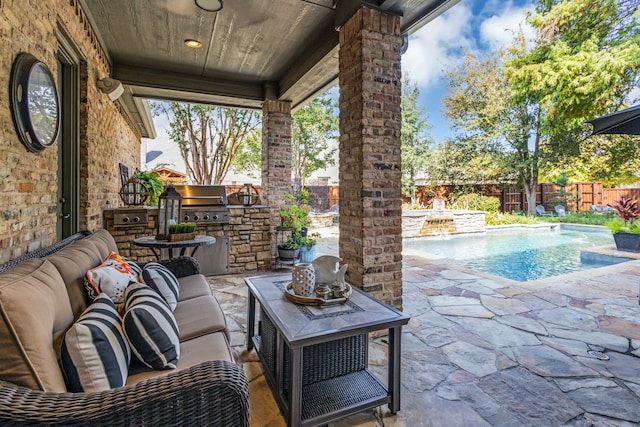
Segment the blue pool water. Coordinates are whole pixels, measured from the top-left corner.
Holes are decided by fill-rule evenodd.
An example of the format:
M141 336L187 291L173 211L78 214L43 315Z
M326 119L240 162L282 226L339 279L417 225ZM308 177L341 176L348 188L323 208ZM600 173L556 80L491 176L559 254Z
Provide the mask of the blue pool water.
M612 264L612 262L582 261L580 255L581 249L596 246L615 244L609 230L599 231L578 231L557 227L553 229L532 229L528 228L493 231L481 234L452 235L445 237L428 237L403 240L404 253L417 255L432 259L441 259L476 270L523 282Z

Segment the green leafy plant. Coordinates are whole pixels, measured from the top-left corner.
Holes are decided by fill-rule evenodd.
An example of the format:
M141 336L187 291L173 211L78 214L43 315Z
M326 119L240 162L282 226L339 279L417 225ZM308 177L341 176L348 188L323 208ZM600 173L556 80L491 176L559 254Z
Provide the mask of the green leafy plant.
M640 217L640 210L638 207L638 202L635 200L622 197L619 200L615 201L610 205L614 210L615 218L608 223L607 222L607 227L615 234L619 232L625 232L640 233L640 226L635 222L638 217Z
M310 200L310 195L309 191L305 189L301 189L293 194L293 196L298 204L301 205L305 205L309 204Z
M312 234L307 236L303 236L301 237L299 242L301 247L305 247L309 249L317 244L317 239L318 239L322 236L318 233L314 233Z
M307 204L301 204L298 200L297 196L293 194L285 194L285 205L280 208L281 223L282 227L289 228L295 231L298 231L304 227L308 227L310 224L309 214L311 209Z
M299 231L293 231L287 239L278 246L282 249L292 250L299 249L301 245L303 238Z
M177 234L192 233L196 231L197 225L194 223L179 223L177 224L173 224L169 226L169 233L172 234Z
M156 172L152 171L137 171L132 176L136 178L146 187L149 192L149 197L146 202L148 206L158 206L158 199L164 188L165 183L161 180Z

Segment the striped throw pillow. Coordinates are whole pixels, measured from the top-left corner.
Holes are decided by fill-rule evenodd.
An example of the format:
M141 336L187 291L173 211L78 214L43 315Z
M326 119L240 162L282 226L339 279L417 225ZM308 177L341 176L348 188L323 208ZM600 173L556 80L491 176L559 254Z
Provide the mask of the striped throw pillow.
M180 356L179 333L176 320L168 305L158 293L145 284L135 282L129 285L125 292L125 313L123 319L125 335L131 347L132 353L143 363L149 367L157 370L166 369L174 369Z
M69 392L96 392L124 386L127 378L130 359L131 355L128 343L124 335L120 318L113 302L107 294L101 293L83 313L67 332L62 342L60 363Z
M172 311L174 311L177 305L179 294L179 282L175 275L167 268L161 264L153 262L148 262L142 271L143 282L156 291L166 302Z

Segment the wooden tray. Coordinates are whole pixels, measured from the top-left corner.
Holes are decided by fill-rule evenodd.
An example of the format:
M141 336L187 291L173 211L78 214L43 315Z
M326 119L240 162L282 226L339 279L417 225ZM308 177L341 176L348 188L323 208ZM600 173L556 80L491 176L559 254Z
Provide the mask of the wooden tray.
M310 296L308 297L297 295L293 292L292 283L288 283L284 293L287 298L292 302L303 305L307 305L324 306L328 305L341 304L346 302L350 297L352 293L352 286L345 282L345 290L344 297L340 298L329 299L325 300L316 296Z

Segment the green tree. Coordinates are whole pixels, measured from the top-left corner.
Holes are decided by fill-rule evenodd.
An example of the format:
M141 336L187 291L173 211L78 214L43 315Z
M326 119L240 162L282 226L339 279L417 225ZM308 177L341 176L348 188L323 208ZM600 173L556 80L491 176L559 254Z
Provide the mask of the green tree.
M502 55L494 52L481 59L468 53L460 65L446 74L449 93L444 100L447 115L459 135L448 152L456 152L464 161L463 166L458 166L459 175L468 178L473 183L484 180L488 181L495 180L503 182L518 181L526 193L529 204L529 212L535 215L535 201L538 179L540 148L539 119L539 111L535 105L514 103L510 93L510 87L502 71Z
M505 72L512 92L513 102L522 105L536 105L539 111L539 129L543 166L547 168L572 166L580 159L586 173L592 167L603 171L636 159L638 153L630 137L617 138L617 143L624 144L624 148L610 151L610 136L587 138L591 126L583 124L586 120L620 108L629 92L637 85L640 68L640 27L633 13L637 6L637 0L539 0L535 14L528 17L528 22L536 31L537 37L533 46L521 39L510 51L510 57L505 63ZM610 155L602 156L608 150Z
M462 189L477 184L487 184L499 182L515 182L518 178L512 173L508 173L513 170L509 162L509 155L501 152L502 146L495 147L490 144L481 143L477 138L460 135L453 139L448 140L434 148L428 168L428 174L432 181L451 185L457 188Z
M416 192L415 180L419 173L425 171L430 159L430 146L434 143L427 131L431 128L426 117L424 115L424 110L418 105L419 91L417 84L410 81L409 77L406 74L403 79L401 105L402 113L401 134L402 170L402 179L403 193L407 196L411 197L412 204L415 204Z
M541 171L560 170L575 165L581 158L586 168L590 167L588 159L594 159L606 149L605 138L586 138L590 127L583 125L586 120L619 107L638 79L640 67L640 44L637 21L631 14L633 9L630 1L598 0L539 0L535 13L526 20L536 31L536 40L529 42L519 32L513 46L506 52L492 55L482 60L469 55L458 70L448 74L450 94L445 101L449 116L465 138L475 139L478 147L489 145L510 158L505 173L516 174L526 194L530 213L534 214L537 185ZM626 149L615 150L599 170L604 171L636 159L638 154L625 143Z
M292 114L292 170L295 180L301 184L306 184L309 178L313 172L335 165L335 154L338 148L330 148L329 141L337 136L338 126L338 119L334 112L336 107L334 100L326 94L315 99Z
M233 158L242 145L245 138L252 133L259 124L259 112L215 106L174 102L159 102L152 105L153 110L155 115L165 114L169 121L169 137L178 144L181 155L185 163L188 179L197 184L208 185L221 183L231 168Z
M534 45L520 43L511 48L512 58L506 61L505 71L515 98L520 102L539 104L543 113L543 132L551 137L563 133L562 128L577 128L587 119L617 109L637 82L640 65L640 38L638 22L631 14L630 1L610 0L539 0L535 13L526 20L536 31L537 37Z
M262 132L260 128L256 128L248 134L232 159L231 167L234 172L243 173L254 178L260 176L262 164Z

